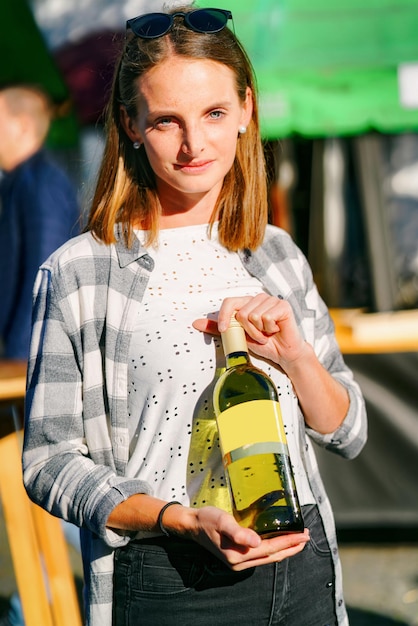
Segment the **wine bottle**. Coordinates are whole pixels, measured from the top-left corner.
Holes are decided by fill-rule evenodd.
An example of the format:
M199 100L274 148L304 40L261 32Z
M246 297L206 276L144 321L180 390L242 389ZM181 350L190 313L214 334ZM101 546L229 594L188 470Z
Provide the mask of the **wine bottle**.
M277 390L271 378L261 370L251 364L244 330L234 316L227 330L221 334L226 361L226 369L216 383L213 396L215 413L218 427L221 451L230 494L233 514L241 526L253 528L263 539L285 533L303 532L304 526L288 450Z

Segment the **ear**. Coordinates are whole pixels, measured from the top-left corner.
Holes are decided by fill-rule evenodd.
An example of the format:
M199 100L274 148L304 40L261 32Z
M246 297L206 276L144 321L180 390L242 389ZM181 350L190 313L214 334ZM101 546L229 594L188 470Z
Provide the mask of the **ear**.
M241 125L247 127L251 121L253 110L253 99L251 87L247 87L245 100L243 104L241 118Z
M128 114L125 106L121 104L120 109L120 121L123 128L125 132L129 138L132 142L137 142L142 143L142 137L139 131L136 126L136 124L132 118Z

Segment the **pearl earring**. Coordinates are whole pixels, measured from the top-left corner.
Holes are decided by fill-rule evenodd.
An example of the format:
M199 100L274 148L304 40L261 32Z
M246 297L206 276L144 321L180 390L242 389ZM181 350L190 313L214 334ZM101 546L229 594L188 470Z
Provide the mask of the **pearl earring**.
M240 134L245 134L247 130L246 126L242 125L240 125L238 130Z
M134 143L133 141L133 147L136 151L137 150L140 148L141 144L139 141L135 141Z

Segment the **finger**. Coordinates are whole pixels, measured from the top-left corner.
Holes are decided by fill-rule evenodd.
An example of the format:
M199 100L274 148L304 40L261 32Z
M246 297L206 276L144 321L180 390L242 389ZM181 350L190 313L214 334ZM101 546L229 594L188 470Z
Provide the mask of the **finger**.
M229 550L243 552L260 547L262 544L262 538L252 529L240 526L232 515L223 511L221 511L217 521L217 529L219 533L219 547L226 552ZM209 511L209 507L206 507L206 511Z
M203 332L213 335L219 335L218 325L216 321L205 318L199 318L192 322L192 326L197 330Z
M279 316L279 312L274 308L261 312L257 311L250 312L249 319L251 323L264 337L265 335L270 336L275 334L280 331L280 326L277 320ZM251 327L249 327L249 332L251 332ZM258 337L257 334L254 338Z
M289 315L289 307L288 302L269 296L262 298L256 297L249 303L239 311L238 318L244 321L246 317L251 324L261 332L271 335L280 331L280 324L288 319Z
M220 332L225 332L229 326L230 322L232 316L249 302L252 298L249 296L242 297L226 298L223 302L220 308L218 318L218 327Z
M271 563L280 562L287 558L294 556L302 551L308 541L304 541L298 544L271 554L260 557L246 559L229 567L234 571L242 571L254 567Z
M236 316L238 320L244 327L248 335L254 340L262 343L266 343L266 337L275 334L280 331L280 326L279 321L282 317L282 301L265 293L261 293L250 300L238 310Z
M273 562L287 557L282 555L289 555L289 551L295 550L299 552L309 540L310 537L308 529L305 529L303 533L292 533L280 535L271 539L264 539L257 549L249 551L245 558L241 559L241 562L250 561ZM238 559L235 564L239 564Z

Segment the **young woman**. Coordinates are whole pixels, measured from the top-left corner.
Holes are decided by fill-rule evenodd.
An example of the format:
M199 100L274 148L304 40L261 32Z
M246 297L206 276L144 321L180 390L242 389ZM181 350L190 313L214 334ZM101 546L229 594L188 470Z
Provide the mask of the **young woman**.
M86 593L86 622L94 626L222 624L308 626L346 623L337 546L330 507L318 473L310 439L348 458L357 455L366 440L366 425L363 398L337 347L328 313L314 286L307 262L286 233L267 224L266 178L258 123L256 93L250 63L234 34L227 27L230 11L185 8L166 14L148 14L129 21L126 45L116 71L108 118L107 143L87 231L57 251L41 268L36 283L32 348L29 369L23 476L30 497L48 510L81 527ZM234 309L246 332L255 363L271 374L279 389L306 532L262 540L255 532L238 526L230 512L211 398L213 384L225 360L217 333L225 328Z

